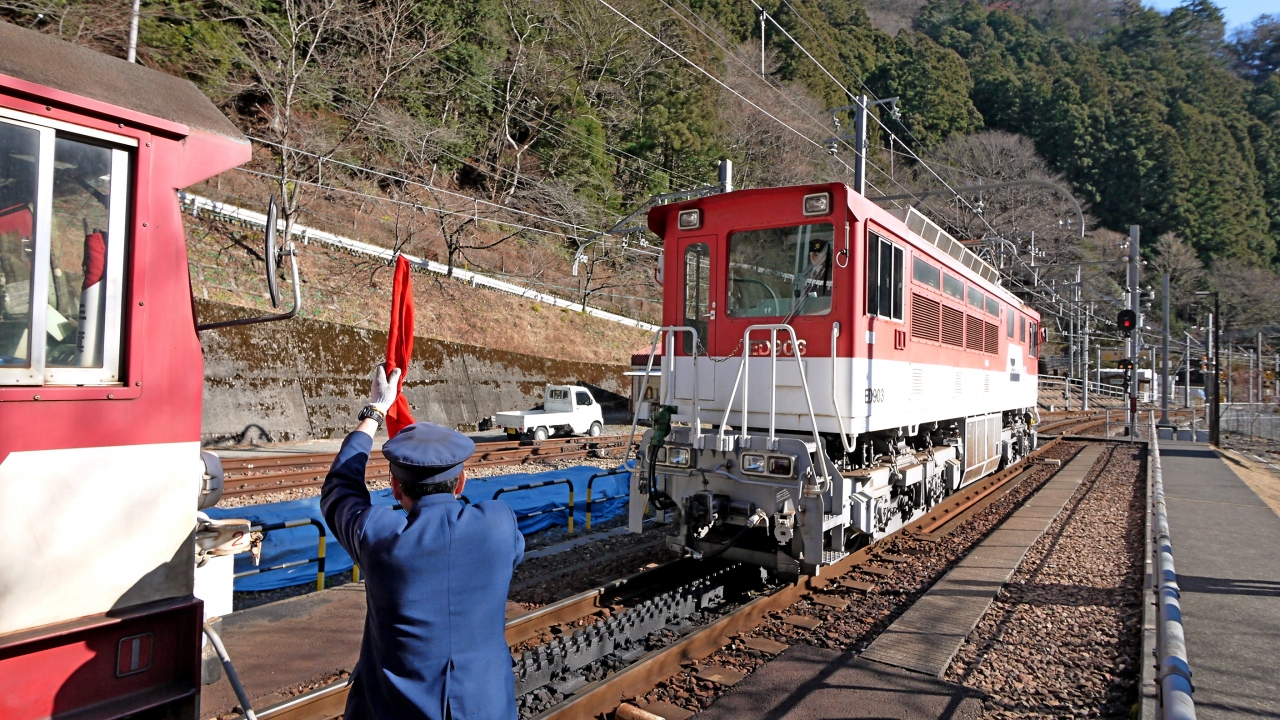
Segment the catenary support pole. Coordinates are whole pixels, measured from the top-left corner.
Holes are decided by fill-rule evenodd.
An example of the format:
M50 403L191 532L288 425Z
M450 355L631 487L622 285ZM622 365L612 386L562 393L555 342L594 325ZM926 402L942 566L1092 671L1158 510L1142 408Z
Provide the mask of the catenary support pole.
M1161 393L1161 414L1160 425L1169 425L1168 406L1168 397L1170 390L1169 382L1170 376L1170 360L1169 356L1170 322L1169 318L1170 308L1170 275L1165 271L1162 275L1162 358Z
M140 0L133 0L130 19L129 36L127 55L127 61L131 63L136 63L136 54L138 35L138 29L140 13Z
M1130 332L1128 357L1132 361L1134 377L1130 389L1127 423L1130 438L1135 437L1137 426L1137 401L1140 385L1137 371L1141 360L1141 335L1140 330L1143 325L1140 302L1141 297L1140 282L1140 227L1132 224L1129 228L1129 243L1128 284L1130 307L1136 318L1134 329Z
M855 144L854 191L865 196L866 170L867 130L868 96L863 95L857 97L855 101Z

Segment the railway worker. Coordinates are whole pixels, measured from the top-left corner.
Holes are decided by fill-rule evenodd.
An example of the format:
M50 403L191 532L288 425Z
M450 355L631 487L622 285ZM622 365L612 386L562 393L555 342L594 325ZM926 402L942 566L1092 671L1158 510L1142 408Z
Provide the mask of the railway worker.
M390 462L392 491L406 512L372 505L364 477L374 435L396 396L398 369L389 379L382 364L374 372L369 405L359 414L359 425L343 442L322 488L321 505L327 525L366 575L367 612L361 649L345 711L346 720L430 718L516 720L512 661L504 635L506 601L513 570L523 557L524 541L511 508L500 500L465 505L456 500L465 485L463 462L473 454L475 443L461 433L429 423L413 423L383 445L383 454Z

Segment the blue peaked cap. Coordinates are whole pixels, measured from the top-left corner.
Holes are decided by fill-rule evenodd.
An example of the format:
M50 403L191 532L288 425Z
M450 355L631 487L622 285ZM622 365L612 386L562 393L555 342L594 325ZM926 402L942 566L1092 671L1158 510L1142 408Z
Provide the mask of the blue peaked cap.
M428 422L420 422L405 427L393 438L385 442L382 448L383 455L389 460L392 474L403 483L430 484L452 481L461 473L463 463L475 452L475 443L460 432Z

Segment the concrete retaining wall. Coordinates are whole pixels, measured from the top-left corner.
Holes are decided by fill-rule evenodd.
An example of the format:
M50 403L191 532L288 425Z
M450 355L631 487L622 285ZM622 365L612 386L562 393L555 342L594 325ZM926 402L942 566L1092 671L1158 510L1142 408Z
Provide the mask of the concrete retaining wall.
M297 319L201 333L205 361L202 436L206 445L343 437L354 426L356 413L366 403L372 367L385 356L386 333L308 319ZM498 411L529 408L540 403L546 383L576 384L589 387L605 408L607 421L625 416L629 385L626 366L563 361L418 337L404 390L416 419L464 429L476 429ZM248 309L197 299L194 306L201 323L247 316Z

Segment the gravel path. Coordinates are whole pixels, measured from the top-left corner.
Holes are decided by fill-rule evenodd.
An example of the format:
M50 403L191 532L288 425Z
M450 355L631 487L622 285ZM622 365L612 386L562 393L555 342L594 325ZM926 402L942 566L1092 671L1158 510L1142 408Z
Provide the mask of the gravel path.
M1087 477L1060 515L1031 550L962 647L946 677L985 693L987 714L994 718L1056 718L1060 717L1127 718L1137 698L1141 639L1141 589L1143 578L1144 459L1141 449L1117 444L1104 470Z
M774 613L763 624L679 674L662 681L642 698L644 703L662 701L694 711L708 707L727 689L698 675L697 666L723 666L747 675L766 663L771 655L748 646L749 638L762 638L790 645L802 643L824 648L860 652L973 547L1050 478L1056 469L1033 464L1030 476L936 542L900 536L880 543L876 549L880 553L910 558L899 562L877 561L869 565L892 571L888 576L857 569L840 578L873 584L869 590L861 591L833 584L824 591L807 597L783 612ZM1081 443L1064 443L1040 456L1046 459L1057 458L1065 463L1085 445ZM787 616L804 616L822 623L812 630L784 621Z

